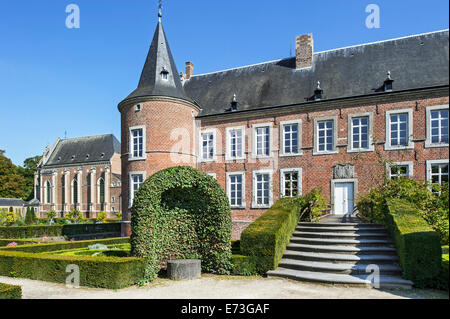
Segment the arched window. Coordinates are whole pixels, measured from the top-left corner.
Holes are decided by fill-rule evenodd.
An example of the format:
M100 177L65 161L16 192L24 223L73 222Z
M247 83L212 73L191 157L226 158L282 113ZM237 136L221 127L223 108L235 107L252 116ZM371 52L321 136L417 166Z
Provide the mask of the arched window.
M45 187L46 195L46 203L49 204L51 203L51 186L49 181L46 181Z
M78 204L78 176L76 175L73 180L72 183L72 194L73 204Z
M98 181L98 195L99 201L101 204L105 203L105 183L103 178L100 178Z

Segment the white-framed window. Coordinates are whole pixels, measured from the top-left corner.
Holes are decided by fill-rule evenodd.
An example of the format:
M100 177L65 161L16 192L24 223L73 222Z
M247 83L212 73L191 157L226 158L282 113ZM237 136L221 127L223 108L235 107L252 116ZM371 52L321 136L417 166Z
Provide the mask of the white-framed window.
M144 181L145 179L145 172L130 172L129 177L130 175L130 186L129 188L130 190L129 207L132 207L134 198L136 193Z
M348 152L366 152L373 151L374 149L372 138L373 132L373 113L369 112L368 113L354 114L349 114L348 119Z
M412 140L413 132L413 109L404 109L400 110L386 111L386 137L385 150L409 149L414 148L414 144Z
M101 204L105 203L105 182L103 178L104 177L100 177L97 182L97 193L98 203L102 203Z
M129 147L130 149L129 160L142 160L146 158L146 154L145 150L146 146L146 131L145 126L137 126L133 127L130 127L129 132L130 136Z
M426 134L426 138L425 147L449 147L449 105L441 105L439 106L432 106L426 108Z
M271 170L260 170L253 172L253 193L252 208L270 208L273 203L273 179L272 181L273 171Z
M46 204L50 204L52 203L51 194L51 188L52 190L50 182L47 180L45 184L45 202Z
M115 197L113 197L115 196L111 197L111 203L115 203Z
M253 149L252 156L255 158L267 158L272 156L272 123L264 123L260 124L253 124Z
M241 160L245 159L245 129L244 125L239 127L232 127L226 128L226 160Z
M204 162L213 161L217 160L216 159L216 131L214 130L207 130L200 132L200 160Z
M245 197L245 172L226 172L227 183L226 188L228 197L230 201L231 208L246 208Z
M431 184L437 184L441 185L446 183L447 185L449 182L449 161L450 160L447 159L443 160L429 160L426 162L427 168L427 181Z
M301 142L302 134L301 120L294 120L292 121L284 121L280 122L280 156L297 156L301 155Z
M302 194L302 168L289 168L287 169L280 169L280 185L281 197L296 197Z
M330 117L326 118L320 118L314 119L314 150L313 155L327 154L331 154L338 153L337 148L337 117Z
M398 179L403 177L412 178L413 176L413 162L409 161L407 162L389 162L386 164L387 174L390 180L391 179Z

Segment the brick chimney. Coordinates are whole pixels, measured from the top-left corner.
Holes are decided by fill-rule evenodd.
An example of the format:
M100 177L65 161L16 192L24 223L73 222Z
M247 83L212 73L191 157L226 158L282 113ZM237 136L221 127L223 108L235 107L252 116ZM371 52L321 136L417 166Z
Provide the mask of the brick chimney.
M296 41L296 69L304 68L312 66L314 49L313 38L312 34L307 34L305 35L297 36Z
M193 76L194 72L194 66L192 62L186 62L185 75L185 79L187 80L191 78Z

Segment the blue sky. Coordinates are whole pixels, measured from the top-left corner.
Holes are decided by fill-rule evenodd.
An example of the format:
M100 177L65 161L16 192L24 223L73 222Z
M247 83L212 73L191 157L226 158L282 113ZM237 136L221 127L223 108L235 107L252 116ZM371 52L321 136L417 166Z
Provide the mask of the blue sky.
M0 146L16 165L21 165L25 158L41 154L47 144L53 144L57 137L73 137L112 133L120 140L120 116L116 105L136 88L140 74L157 22L157 0L0 0ZM419 1L353 0L304 1L296 0L230 0L222 1L200 0L164 0L163 23L179 71L184 70L184 62L193 61L196 74L209 72L288 57L291 49L295 55L295 36L313 32L316 52L336 48L449 28L449 3L444 0ZM364 9L372 2L380 7L381 25L379 29L368 29L364 23L368 14ZM66 6L73 3L80 7L81 23L79 29L66 29Z

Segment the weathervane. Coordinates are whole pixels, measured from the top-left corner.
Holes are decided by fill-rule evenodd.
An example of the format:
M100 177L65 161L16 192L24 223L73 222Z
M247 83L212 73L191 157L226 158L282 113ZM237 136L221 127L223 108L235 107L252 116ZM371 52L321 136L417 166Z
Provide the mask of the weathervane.
M159 9L158 14L159 20L161 20L162 14L162 0L159 0L159 4L158 7Z

